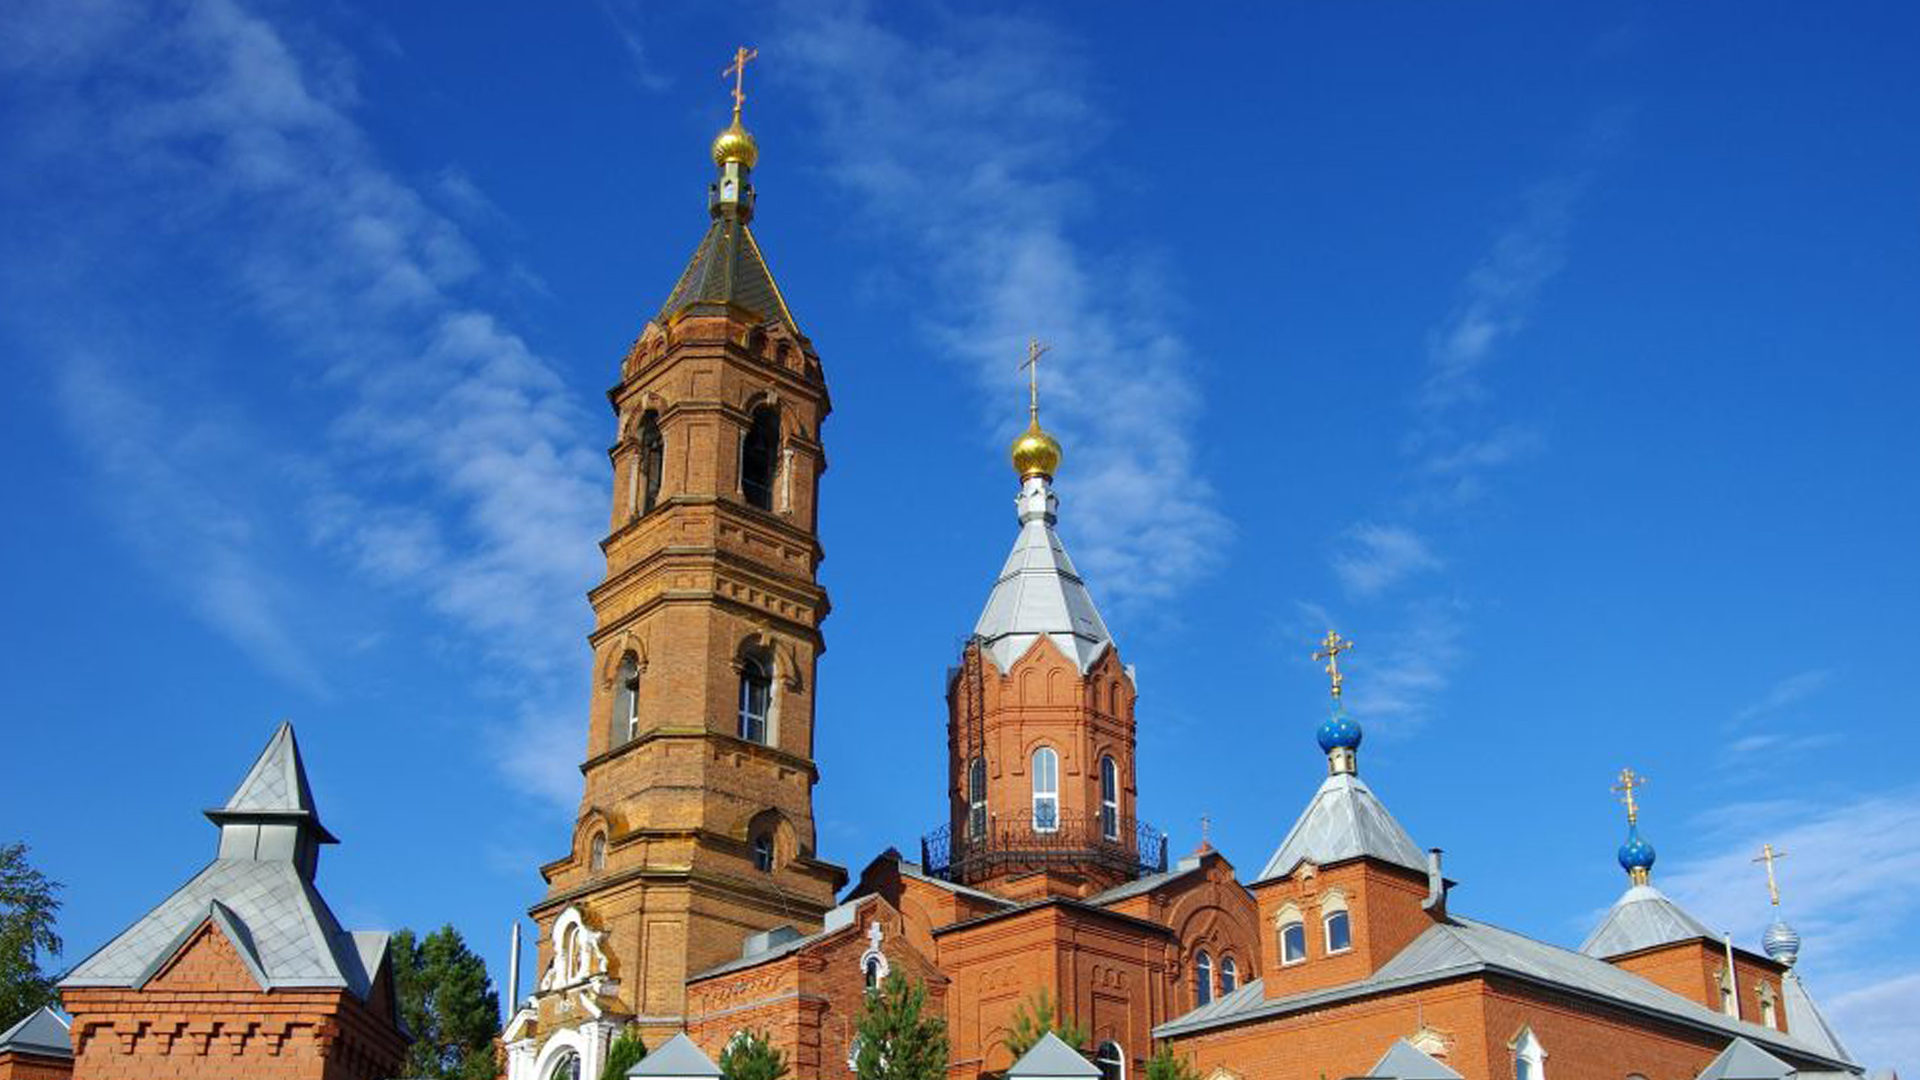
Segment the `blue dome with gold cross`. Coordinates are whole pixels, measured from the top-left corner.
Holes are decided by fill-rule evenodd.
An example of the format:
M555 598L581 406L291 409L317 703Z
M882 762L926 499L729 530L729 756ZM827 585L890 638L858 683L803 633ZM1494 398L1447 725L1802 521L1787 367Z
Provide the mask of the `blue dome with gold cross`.
M1336 705L1330 716L1317 729L1317 741L1323 752L1330 753L1337 749L1355 749L1362 743L1363 733L1359 724L1345 715L1344 709Z
M1656 855L1655 848L1638 833L1637 824L1630 823L1626 840L1618 850L1618 859L1620 866L1631 874L1648 872L1655 863Z

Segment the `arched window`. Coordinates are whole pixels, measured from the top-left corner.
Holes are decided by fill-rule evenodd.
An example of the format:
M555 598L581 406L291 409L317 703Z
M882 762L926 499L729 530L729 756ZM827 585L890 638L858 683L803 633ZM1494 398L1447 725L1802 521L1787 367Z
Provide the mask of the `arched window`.
M1126 1070L1126 1061L1123 1049L1115 1042L1110 1040L1099 1044L1095 1062L1102 1080L1125 1080Z
M983 838L987 830L987 777L986 764L983 757L977 756L970 761L968 771L968 835L972 838Z
M1763 981L1758 983L1758 993L1761 1021L1764 1026L1778 1028L1777 1017L1776 1000L1772 985Z
M1220 963L1219 985L1222 996L1232 993L1237 987L1237 968L1236 961L1230 956L1222 956Z
M1100 768L1101 800L1100 816L1102 835L1106 840L1117 840L1119 835L1118 804L1118 785L1117 766L1112 756L1103 756Z
M739 737L750 742L764 744L768 743L768 720L771 702L772 680L767 664L759 658L749 656L742 661L739 700Z
M617 674L613 718L613 740L615 745L621 745L637 736L639 722L638 706L639 668L636 656L631 652L622 657Z
M563 1051L555 1061L547 1075L549 1080L581 1080L581 1062L579 1056L575 1051L569 1049Z
M1307 959L1306 937L1304 923L1299 909L1290 903L1276 915L1276 939L1281 965L1297 964Z
M660 491L664 457L664 442L658 426L657 414L650 410L643 415L638 434L639 458L636 464L638 487L637 514L650 513L657 505Z
M1213 965L1211 955L1205 950L1201 950L1196 955L1194 967L1194 999L1196 1008L1210 1003L1213 996Z
M1047 746L1034 751L1032 759L1032 826L1035 832L1053 832L1059 829L1058 779L1058 760L1056 752Z
M773 496L778 465L780 436L778 411L772 407L764 405L754 411L750 427L743 440L741 483L742 491L748 504L764 510L773 510Z
M774 868L775 854L774 838L771 831L762 830L754 834L751 842L752 860L756 869L764 873L771 873Z
M1337 888L1324 895L1320 902L1320 912L1323 924L1323 943L1325 952L1331 954L1349 950L1352 946L1350 914L1346 894Z
M869 957L863 965L865 988L869 993L876 991L879 987L884 976L884 962L878 955Z
M1515 1080L1545 1080L1544 1064L1547 1054L1529 1028L1523 1027L1511 1045L1514 1053L1513 1063Z
M605 870L607 847L607 840L605 832L597 831L593 834L590 843L590 870L595 873Z

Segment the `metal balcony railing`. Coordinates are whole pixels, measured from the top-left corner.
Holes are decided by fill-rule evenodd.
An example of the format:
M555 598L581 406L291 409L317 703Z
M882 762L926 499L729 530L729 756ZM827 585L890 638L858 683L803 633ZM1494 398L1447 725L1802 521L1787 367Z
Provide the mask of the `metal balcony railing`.
M1055 813L1037 823L1031 811L990 816L978 834L964 828L956 835L951 823L922 836L922 863L928 873L964 885L1001 873L1056 867L1079 867L1105 870L1131 878L1167 870L1167 836L1147 823L1128 818L1109 819L1104 815Z

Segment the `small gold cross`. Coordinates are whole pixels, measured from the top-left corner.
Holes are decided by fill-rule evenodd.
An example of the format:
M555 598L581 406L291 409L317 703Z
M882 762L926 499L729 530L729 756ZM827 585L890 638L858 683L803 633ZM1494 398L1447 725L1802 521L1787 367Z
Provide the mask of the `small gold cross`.
M1321 648L1312 654L1312 658L1317 661L1326 660L1325 672L1329 675L1331 684L1331 695L1337 699L1341 697L1344 677L1338 666L1338 656L1354 648L1355 642L1342 638L1337 631L1329 629L1321 643Z
M1612 790L1621 795L1621 799L1626 807L1629 824L1637 824L1637 803L1635 789L1645 786L1648 781L1645 777L1635 773L1629 768L1623 768Z
M1043 355L1052 347L1040 344L1036 338L1029 341L1027 359L1020 365L1021 369L1026 370L1029 375L1030 403L1030 420L1037 424L1038 403L1037 380L1038 363Z
M1787 852L1775 850L1771 843L1764 843L1760 855L1751 861L1765 864L1769 891L1772 906L1778 907L1780 901L1775 869L1776 860L1786 857Z
M731 77L735 80L732 95L734 102L734 112L737 119L741 111L745 98L743 86L744 73L747 64L758 57L758 50L741 47L736 50L733 62L723 70L723 77Z

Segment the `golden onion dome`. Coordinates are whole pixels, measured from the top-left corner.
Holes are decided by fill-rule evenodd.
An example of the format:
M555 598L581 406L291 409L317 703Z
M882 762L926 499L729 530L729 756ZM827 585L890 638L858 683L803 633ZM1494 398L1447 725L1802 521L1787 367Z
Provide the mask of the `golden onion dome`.
M737 110L730 125L719 134L713 142L711 152L716 166L724 166L729 163L737 163L747 168L755 167L758 155L757 144L748 130L743 126Z
M1016 471L1023 479L1038 476L1053 477L1061 461L1062 451L1059 442L1040 428L1035 418L1026 430L1013 443L1011 449L1012 462Z

